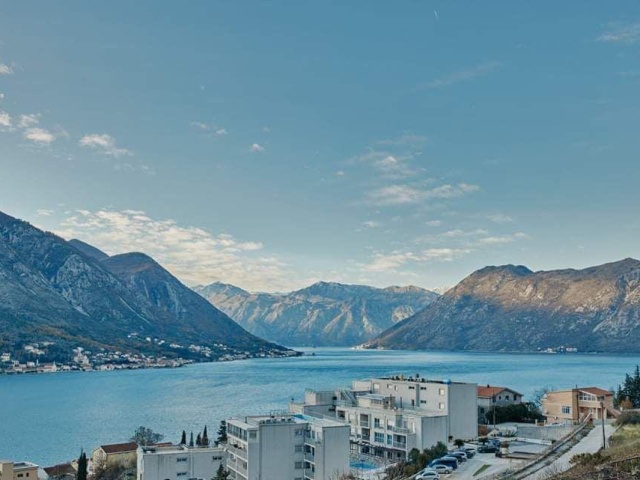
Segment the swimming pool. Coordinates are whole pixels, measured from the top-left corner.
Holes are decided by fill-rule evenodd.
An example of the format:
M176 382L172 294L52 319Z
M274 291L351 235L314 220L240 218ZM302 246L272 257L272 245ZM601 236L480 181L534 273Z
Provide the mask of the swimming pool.
M374 470L380 467L370 462L364 461L351 461L350 464L350 468L354 470Z

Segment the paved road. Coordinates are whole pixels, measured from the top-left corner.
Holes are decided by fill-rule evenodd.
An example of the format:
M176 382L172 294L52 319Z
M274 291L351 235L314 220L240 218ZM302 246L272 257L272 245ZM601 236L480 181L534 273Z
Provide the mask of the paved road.
M544 480L549 475L553 473L560 473L566 471L571 467L570 460L574 455L582 453L596 453L602 446L602 427L598 424L595 428L578 443L548 466L524 478L527 480ZM605 424L605 434L607 439L611 436L616 427L610 424Z

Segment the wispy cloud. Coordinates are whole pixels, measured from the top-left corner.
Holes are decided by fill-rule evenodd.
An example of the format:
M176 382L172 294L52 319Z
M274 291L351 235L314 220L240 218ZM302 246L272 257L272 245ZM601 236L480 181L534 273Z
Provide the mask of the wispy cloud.
M475 185L464 183L460 183L456 185L447 184L432 188L427 188L406 184L399 184L383 187L370 192L368 196L369 202L375 205L386 206L392 206L414 204L418 204L430 199L449 199L463 196L478 191L479 187Z
M487 218L491 221L495 223L501 224L513 222L513 218L509 216L501 213L493 213L495 214L491 214L487 215Z
M442 88L448 87L457 83L464 82L480 77L484 76L502 67L502 63L497 61L492 61L475 66L471 68L465 69L440 77L419 85L414 88L414 90L424 90Z
M263 152L265 151L265 147L257 143L255 143L250 147L250 151L253 153L258 153Z
M640 41L640 22L628 24L614 23L608 25L608 29L597 37L597 40L601 42L629 44L634 44Z
M2 111L0 111L0 127L3 127L8 128L12 126L12 120L10 114L6 112Z
M54 210L48 209L38 209L37 208L36 213L39 216L43 216L47 217L52 215L56 212Z
M184 226L171 219L158 220L152 218L143 211L129 210L118 211L108 210L89 211L80 209L64 219L55 232L65 238L79 238L111 254L115 254L136 251L147 253L187 284L204 284L216 281L228 282L253 290L263 290L266 284L276 290L285 290L291 286L291 274L280 259L262 252L263 246L261 242L239 240L230 235L221 233L216 234L195 226Z
M82 137L79 142L80 146L92 149L104 155L115 157L119 157L127 155L132 155L131 151L125 148L121 148L117 146L116 141L113 137L107 134L89 134Z
M371 221L366 221L362 223L362 226L368 228L377 228L381 226L381 224L380 222L369 220Z
M195 127L195 128L212 136L218 136L216 137L224 136L228 135L228 131L226 129L216 125L208 124L201 122L193 121L195 122L191 122L191 126Z
M426 222L425 225L431 227L437 227L442 225L442 222L443 221L435 219L437 220L431 220Z
M387 254L377 253L372 256L370 262L359 266L363 271L371 273L399 273L400 269L410 263L445 262L451 261L471 253L471 249L459 248L430 248L416 253L404 251L394 251Z
M28 128L38 124L39 122L40 114L22 114L19 118L17 126L20 128Z
M56 136L48 130L41 128L26 128L23 133L23 138L36 144L41 145L49 145L56 140Z
M0 63L0 76L5 75L12 75L15 73L14 72L13 68L3 63Z
M377 145L391 146L404 147L421 147L425 145L428 140L426 136L420 135L409 134L405 134L393 139L386 139L376 142Z

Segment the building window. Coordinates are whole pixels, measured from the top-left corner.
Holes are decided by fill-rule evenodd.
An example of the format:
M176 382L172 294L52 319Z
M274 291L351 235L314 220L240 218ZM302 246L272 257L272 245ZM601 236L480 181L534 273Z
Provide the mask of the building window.
M17 474L18 479L19 478L22 478L23 476L23 474L21 473L19 474Z
M254 440L257 438L257 432L255 431L250 431L249 434L249 439Z
M380 425L380 419L378 418L374 418L374 428L381 428Z
M296 461L294 464L294 468L297 469L302 469L303 467L303 462L301 461Z
M187 472L178 472L177 475L179 477L183 477L187 476Z
M445 404L443 403L439 403L439 409L444 410L445 406Z
M374 441L378 443L384 443L384 434L379 432L375 432L374 435Z
M295 445L294 447L294 451L297 453L301 453L303 450L303 446L301 445Z
M409 386L408 388L411 390L415 390L415 386Z
M303 436L304 433L304 429L296 429L295 432L295 436Z
M571 407L569 406L562 406L562 414L571 414Z
M186 457L177 457L176 461L179 463L182 462L187 462L188 458Z
M508 402L509 399L509 395L506 395L505 398Z
M223 459L223 457L221 456L212 456L212 461L222 461Z
M425 386L421 386L420 389L421 390L426 390L426 387Z
M439 395L444 396L445 394L445 390L444 388L440 388L439 391Z
M426 404L427 403L426 400L420 400L421 405L422 404Z
M392 445L393 443L393 436L391 435L387 435L386 442L388 445Z

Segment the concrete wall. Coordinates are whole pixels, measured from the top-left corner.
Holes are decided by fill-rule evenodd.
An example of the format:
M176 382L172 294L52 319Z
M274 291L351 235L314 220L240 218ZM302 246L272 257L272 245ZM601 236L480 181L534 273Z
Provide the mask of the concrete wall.
M349 473L350 464L350 442L349 437L350 429L348 425L343 426L327 427L322 429L322 443L319 445L315 445L316 456L315 461L316 468L315 475L315 480L329 480L333 478L337 478L339 474Z
M518 425L516 435L521 438L535 439L540 440L558 440L569 434L574 428L572 425L546 426L522 426Z
M448 417L444 416L439 417L422 417L418 434L418 443L417 447L421 450L435 446L439 441L447 445L448 437Z
M219 448L167 449L158 448L155 452L150 451L146 452L142 449L138 450L137 462L138 480L187 480L191 478L198 478L209 480L214 476L225 457L224 450Z
M449 434L455 438L466 439L477 438L477 384L459 384L453 383L449 385L448 394Z

